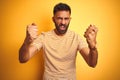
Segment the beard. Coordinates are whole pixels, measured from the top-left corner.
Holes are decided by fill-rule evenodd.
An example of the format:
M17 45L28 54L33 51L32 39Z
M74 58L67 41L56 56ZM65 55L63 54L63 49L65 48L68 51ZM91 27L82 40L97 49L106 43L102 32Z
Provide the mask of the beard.
M55 26L58 33L61 34L65 34L67 31L69 26L69 22L66 26L66 24L62 24L62 23L58 25L55 21Z

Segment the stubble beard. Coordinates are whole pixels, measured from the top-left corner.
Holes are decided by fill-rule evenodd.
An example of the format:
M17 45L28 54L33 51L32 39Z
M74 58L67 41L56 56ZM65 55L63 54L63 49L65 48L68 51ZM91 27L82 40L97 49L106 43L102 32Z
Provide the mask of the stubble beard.
M58 25L58 24L55 23L55 25L57 32L61 35L65 34L67 31L69 26L69 22L67 25L63 24ZM60 28L62 27L66 29L65 30L61 30Z

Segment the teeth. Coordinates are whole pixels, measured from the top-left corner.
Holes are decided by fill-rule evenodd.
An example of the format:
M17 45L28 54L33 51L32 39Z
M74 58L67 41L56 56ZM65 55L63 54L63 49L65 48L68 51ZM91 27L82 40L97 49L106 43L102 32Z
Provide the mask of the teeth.
M63 26L61 26L61 28L66 28Z
M65 26L60 26L63 28L65 28Z
M65 30L65 26L60 26L61 31L62 30Z

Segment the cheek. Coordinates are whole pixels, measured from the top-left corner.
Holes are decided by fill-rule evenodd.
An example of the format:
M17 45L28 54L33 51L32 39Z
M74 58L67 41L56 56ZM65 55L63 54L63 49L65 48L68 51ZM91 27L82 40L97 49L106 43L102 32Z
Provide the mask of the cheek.
M70 21L69 21L65 23L67 24L65 25L69 25Z
M57 25L58 25L62 24L58 21L55 21L53 22Z
M65 24L69 24L70 22L70 20L66 20L65 23Z

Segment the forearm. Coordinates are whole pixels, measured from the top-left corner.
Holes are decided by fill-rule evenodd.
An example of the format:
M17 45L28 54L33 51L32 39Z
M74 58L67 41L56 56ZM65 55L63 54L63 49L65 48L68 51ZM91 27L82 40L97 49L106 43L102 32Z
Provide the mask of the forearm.
M27 38L26 38L24 42L19 51L19 61L22 63L24 63L28 61L30 57L29 53L29 49L30 43Z
M89 54L89 64L91 67L95 67L97 63L98 57L98 52L96 47L92 48L88 48L90 49Z
M26 37L23 44L20 49L19 52L19 61L22 63L26 62L34 55L37 50L37 48L31 45L33 41L37 38L38 34L37 35L38 30L36 25L33 23L32 24L27 26L26 31Z

